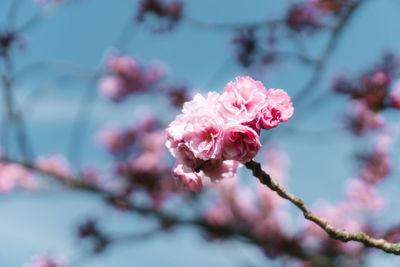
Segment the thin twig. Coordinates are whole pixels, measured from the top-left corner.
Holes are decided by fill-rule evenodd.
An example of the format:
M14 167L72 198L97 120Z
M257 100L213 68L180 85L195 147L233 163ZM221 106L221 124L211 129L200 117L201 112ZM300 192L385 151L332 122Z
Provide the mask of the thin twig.
M310 93L314 91L321 77L324 72L329 59L341 36L345 27L349 23L350 19L355 12L366 0L358 0L348 8L346 15L345 13L340 20L333 30L327 46L321 54L314 67L311 77L307 82L303 88L293 97L293 101L298 104L304 100Z
M269 20L250 22L238 22L240 23L234 22L235 23L223 22L218 23L216 22L207 22L196 19L191 17L185 16L182 18L187 22L194 26L207 29L218 30L233 30L239 28L252 28L256 29L257 28L268 27L268 26L283 22L283 20Z

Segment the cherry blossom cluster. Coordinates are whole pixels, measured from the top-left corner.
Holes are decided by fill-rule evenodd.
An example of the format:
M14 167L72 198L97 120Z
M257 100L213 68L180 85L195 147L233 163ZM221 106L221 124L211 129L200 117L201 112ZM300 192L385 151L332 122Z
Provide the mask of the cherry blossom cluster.
M399 93L397 88L393 88L393 78L400 69L400 59L390 54L384 56L383 60L373 68L360 76L360 77L354 80L349 79L344 76L340 76L335 79L333 89L339 93L349 95L352 99L364 102L370 110L377 112L389 108L398 108L397 104L400 100L398 97Z
M344 120L344 126L354 134L358 136L361 136L369 132L382 128L384 125L384 118L381 114L371 111L366 104L362 101L352 101L352 104L350 105L348 114L345 115Z
M117 189L117 193L122 199L130 197L133 193L145 190L150 195L152 203L155 207L160 207L163 202L170 193L178 189L171 179L171 174L170 169L165 162L166 151L165 146L165 132L158 127L159 123L150 114L143 116L142 121L136 122L134 126L119 129L113 128L104 129L100 134L100 138L104 147L115 157L116 163L114 172L120 177L119 181L121 182Z
M291 100L285 91L281 89L266 89L260 81L256 81L249 77L237 77L235 81L227 84L222 95L210 91L206 98L200 94L195 95L193 100L185 103L182 112L169 126L166 131L167 135L166 145L171 153L177 160L173 173L179 180L183 184L191 191L198 192L202 190L202 178L207 177L214 181L227 177L232 177L241 163L245 163L254 158L261 146L259 138L260 130L274 128L281 122L285 122L292 116L294 111Z
M163 71L161 65L145 66L140 65L138 61L129 56L111 56L107 61L107 74L100 80L99 87L100 92L112 100L117 101L121 101L131 94L149 91L163 76Z
M384 124L384 119L380 112L387 109L400 109L400 84L393 81L396 74L400 69L400 60L392 54L388 54L384 56L382 61L371 69L355 79L350 79L342 75L337 77L334 81L333 88L335 92L347 95L353 100L352 105L352 110L346 118L346 126L354 133L358 135L362 135L366 133L382 127Z

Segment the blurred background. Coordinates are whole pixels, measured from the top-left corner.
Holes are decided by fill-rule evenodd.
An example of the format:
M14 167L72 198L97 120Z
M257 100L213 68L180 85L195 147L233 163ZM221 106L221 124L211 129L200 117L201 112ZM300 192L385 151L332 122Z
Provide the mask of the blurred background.
M313 208L324 202L336 204L346 197L346 184L357 175L361 164L355 155L365 155L372 151L377 136L390 133L392 142L390 146L390 172L375 187L384 200L384 208L368 212L364 220L378 228L386 229L400 223L398 177L399 147L395 141L399 131L398 110L389 108L378 111L385 121L385 130L366 134L352 134L345 119L355 112L352 97L336 92L338 77L344 74L356 84L359 76L374 69L388 53L396 54L400 44L398 32L400 1L363 1L342 25L338 34L334 34L347 11L332 15L327 10L318 15L300 15L308 19L306 24L288 18L290 9L307 1L220 0L184 1L180 16L175 19L140 9L145 1L69 0L62 1L4 0L0 2L0 42L2 49L2 72L12 77L14 103L23 119L30 152L29 157L34 160L41 155L63 155L73 170L78 170L83 166L91 166L105 176L113 177L115 159L103 146L100 132L107 127L122 127L138 124L141 118L150 114L165 128L180 112L180 108L172 107L170 88L184 88L188 100L197 92L204 93L211 91L222 92L226 84L237 76L249 75L269 88L283 88L293 99L295 111L290 121L261 135L263 146L279 147L288 157L286 187ZM288 256L268 258L257 246L236 240L210 242L198 228L185 226L134 241L127 240L111 246L102 253L92 253L89 244L81 244L75 230L88 217L95 218L103 228L121 234L149 229L155 223L135 214L127 214L103 203L102 196L65 187L42 185L32 190L18 189L0 195L0 266L22 266L36 255L59 255L73 266L296 266ZM115 54L131 56L141 64L158 68L165 78L149 92L134 94L117 101L99 89L101 80L107 72L107 60ZM21 160L17 126L3 118L2 129L2 146L7 145L7 156ZM360 266L395 266L400 263L399 257L370 249ZM299 231L304 223L299 210L287 205L287 232ZM13 33L12 48L4 45L5 35ZM252 40L262 47L264 52L251 50ZM389 88L394 88L398 72L394 71ZM180 206L171 201L165 208L175 210ZM249 177L249 171L242 167L238 174ZM1 101L4 110L6 101L3 93ZM168 156L167 162L172 163L172 157ZM138 19L142 11L144 19Z

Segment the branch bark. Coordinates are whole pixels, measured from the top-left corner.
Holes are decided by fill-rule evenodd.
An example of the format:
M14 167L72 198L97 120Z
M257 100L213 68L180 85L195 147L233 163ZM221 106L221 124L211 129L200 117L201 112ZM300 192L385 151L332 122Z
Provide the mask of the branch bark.
M393 254L400 255L400 243L391 243L383 239L377 239L370 236L363 232L351 232L345 229L340 229L333 226L325 219L319 217L315 214L307 207L302 199L288 192L275 180L262 170L261 164L253 160L246 163L245 165L261 183L277 193L281 197L288 200L302 211L305 219L311 221L316 224L330 236L331 238L345 242L352 241L356 241L362 243L367 247L374 247L382 250L388 253Z

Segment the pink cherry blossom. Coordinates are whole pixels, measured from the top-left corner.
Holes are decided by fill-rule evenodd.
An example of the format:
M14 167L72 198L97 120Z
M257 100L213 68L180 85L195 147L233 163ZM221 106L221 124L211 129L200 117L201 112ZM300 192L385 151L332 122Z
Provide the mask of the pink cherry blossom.
M129 164L132 170L143 172L147 172L158 171L162 170L165 166L165 143L166 139L164 131L155 131L143 134L138 140L140 144L141 153L139 155L135 155L129 160Z
M123 85L123 84L122 80L117 77L111 76L106 76L101 79L99 84L99 88L100 92L111 99L116 100L122 99L124 96L128 94Z
M249 127L242 125L232 123L226 125L224 129L223 148L223 155L224 159L231 160L235 160L240 162L245 163L252 159L257 153L261 145L258 134L254 130Z
M246 75L245 77L237 77L235 82L229 82L226 86L222 95L220 99L221 106L220 111L222 115L226 120L235 122L240 123L240 122L244 123L253 121L257 116L258 111L260 107L264 105L266 97L266 89L260 81L256 81Z
M383 206L383 200L376 190L373 185L363 181L356 179L352 179L354 180L349 181L347 185L347 195L355 204L364 206L368 208L368 209L377 210L381 209Z
M213 206L210 209L206 210L203 216L204 218L209 224L217 226L222 226L234 222L234 214L232 213L232 209L227 204L220 200Z
M0 193L6 193L11 191L17 186L21 186L27 188L31 188L33 184L31 172L25 168L20 165L11 163L0 162Z
M288 121L293 114L294 113L294 109L290 98L284 90L280 89L268 89L267 95L266 102L260 110L259 115L259 122L261 127L265 129L270 129L275 127L281 122Z
M365 102L357 100L353 101L351 114L347 115L344 122L346 127L348 127L354 134L358 135L362 135L368 132L381 128L384 124L384 119L381 115L370 110Z
M64 179L70 179L73 177L73 173L69 164L65 157L61 155L52 155L50 156L42 156L38 158L36 162L36 166L41 170L47 173L56 175Z
M177 162L174 169L173 170L173 174L177 179L178 177L178 181L190 191L195 192L200 192L202 188L202 172L194 172L190 169L185 166L184 165Z
M393 90L390 93L389 98L390 102L389 100L391 106L397 109L400 109L400 81L397 81L394 86Z
M108 128L100 132L99 137L104 146L108 149L107 150L113 153L117 153L125 149L130 144L130 140L132 136L126 131L120 129L112 128Z
M221 138L224 122L222 118L215 112L217 100L219 95L215 93L209 93L207 98L205 98L199 94L195 96L193 101L185 103L183 109L183 114L177 117L175 121L171 123L166 131L167 133L167 146L174 156L181 159L185 163L196 158L202 160L218 159L221 155Z
M137 64L133 58L126 56L123 56L119 57L113 57L109 60L108 65L110 69L111 70L115 73L119 74L120 75L124 75L128 76L132 73L136 71L137 71L138 67Z
M174 121L170 123L166 131L167 138L166 145L170 152L183 167L178 168L181 177L185 177L182 170L185 166L185 173L192 171L192 182L196 178L208 178L214 182L229 177L233 177L240 163L245 163L254 158L261 146L259 138L259 128L260 111L264 106L268 106L268 111L274 115L269 119L266 114L263 119L278 122L289 120L293 113L293 107L289 97L282 89L271 89L267 92L262 83L249 77L237 77L235 82L228 83L223 94L211 92L205 97L199 94L195 95L192 101L184 102L182 114L178 115Z
M142 92L150 90L151 87L163 77L163 69L160 64L152 66L142 66L133 58L129 56L120 56L112 55L107 62L107 74L99 81L99 90L106 96L115 101L121 101L130 94Z

